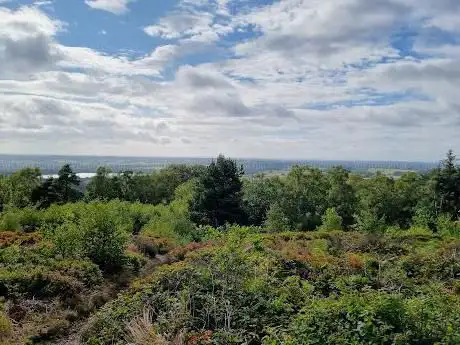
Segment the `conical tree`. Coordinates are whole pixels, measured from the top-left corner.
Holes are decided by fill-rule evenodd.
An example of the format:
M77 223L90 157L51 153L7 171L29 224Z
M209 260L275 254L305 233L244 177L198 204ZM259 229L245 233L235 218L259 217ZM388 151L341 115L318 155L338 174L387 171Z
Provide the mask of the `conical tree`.
M65 164L58 172L58 177L55 181L55 189L60 203L75 202L81 198L82 194L78 189L80 183L80 179L73 171L69 164Z
M453 220L460 218L460 167L456 167L456 157L450 149L437 174L436 179L435 189L437 197L437 210L438 214L446 213L451 215Z

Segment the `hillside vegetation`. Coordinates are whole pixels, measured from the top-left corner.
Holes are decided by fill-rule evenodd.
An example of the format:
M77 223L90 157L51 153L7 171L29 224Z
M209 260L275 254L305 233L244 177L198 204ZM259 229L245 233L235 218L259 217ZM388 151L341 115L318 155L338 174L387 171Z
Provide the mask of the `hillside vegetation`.
M406 173L396 180L380 174L365 178L338 167L326 171L305 167L295 167L285 176L265 176L245 177L235 162L222 156L207 167L173 166L151 174L113 173L103 166L82 193L78 178L69 166L62 167L58 178L42 179L39 169L25 169L0 179L0 344L174 345L225 344L292 345L296 344L425 345L460 344L460 169L450 151L440 168L426 174Z

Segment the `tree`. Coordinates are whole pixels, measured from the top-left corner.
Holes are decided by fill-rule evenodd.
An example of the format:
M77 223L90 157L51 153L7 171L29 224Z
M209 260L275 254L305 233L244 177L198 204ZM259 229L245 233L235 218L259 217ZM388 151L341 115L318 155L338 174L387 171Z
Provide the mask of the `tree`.
M449 151L441 166L438 170L435 179L435 190L437 201L436 209L438 214L450 214L453 220L460 218L460 167L456 167L456 158L451 149Z
M421 203L424 198L424 192L423 185L425 182L421 176L414 172L408 172L403 174L400 178L395 181L394 186L394 203L397 207L394 221L402 228L408 228L412 225L412 221L417 211L417 206L422 204Z
M109 168L99 167L96 176L92 178L86 189L86 198L90 200L110 200L117 199L126 201L137 202L148 204L169 204L174 198L174 193L177 187L193 178L198 177L206 167L198 166L176 165L171 165L164 169L150 173L135 173L132 171L125 171L114 175Z
M23 208L29 206L33 206L34 203L33 198L33 191L41 185L41 171L37 168L25 168L1 179L0 194L0 199L5 206L7 205L12 207Z
M308 167L294 166L284 181L284 186L281 190L277 202L272 205L268 214L267 223L268 228L272 231L301 230L315 230L321 223L321 217L327 208L327 202L328 184L323 173L318 169ZM283 224L283 228L274 228L274 226L279 226Z
M96 172L96 176L92 178L86 189L86 197L90 200L110 200L115 199L120 192L113 182L111 178L112 170L107 167L99 167Z
M124 257L124 252L127 246L128 234L127 228L120 220L120 215L116 214L116 210L112 208L110 204L96 203L92 203L87 207L86 212L79 222L78 226L82 233L83 250L84 254L103 269L107 271L115 270L122 266Z
M32 194L32 198L35 204L36 205L41 208L46 208L55 203L62 204L78 201L82 197L83 193L78 189L80 184L80 179L73 171L70 166L71 165L66 164L58 171L58 177L56 178L51 177L43 181L40 185L35 188Z
M245 223L246 216L242 206L242 182L241 177L243 173L242 167L238 167L235 161L226 158L221 155L207 167L203 175L198 180L198 184L196 193L191 205L191 216L193 221L198 224L207 225L218 227L228 223L235 223L240 224Z
M373 232L382 231L385 224L390 225L396 224L398 219L399 205L395 204L396 197L394 191L394 180L380 173L378 173L375 177L361 181L358 186L357 194L359 201L359 208L356 216L356 220L360 229L367 232ZM374 229L371 227L377 227Z
M250 225L259 226L263 225L266 221L268 212L272 204L274 204L277 199L277 197L283 187L280 178L276 176L274 177L267 177L261 174L252 178L248 178L243 181L243 186L244 194L243 198L245 211L248 217L248 221Z
M32 194L32 199L34 203L40 208L48 208L52 204L58 202L59 198L56 189L55 179L51 177L44 180L41 185L36 188L35 189Z
M342 224L343 220L341 216L340 216L335 208L328 208L322 218L322 225L320 226L320 230L330 231L333 230L342 230Z
M158 203L169 204L174 198L175 190L184 183L203 174L206 168L203 166L190 166L183 164L176 165L171 165L157 172L152 175L152 181L154 188L154 199L152 203Z
M58 172L58 177L55 181L55 188L58 198L58 202L63 204L65 203L78 201L82 195L78 188L80 184L80 178L74 173L69 164L65 164Z
M357 198L354 190L352 186L349 182L350 172L342 167L335 167L328 171L326 175L329 186L327 197L327 203L330 208L334 208L338 215L342 218L345 228L349 228L354 222L354 216L357 210Z
M4 207L5 203L5 192L6 190L5 185L6 181L6 177L2 175L0 175L0 213L3 212Z

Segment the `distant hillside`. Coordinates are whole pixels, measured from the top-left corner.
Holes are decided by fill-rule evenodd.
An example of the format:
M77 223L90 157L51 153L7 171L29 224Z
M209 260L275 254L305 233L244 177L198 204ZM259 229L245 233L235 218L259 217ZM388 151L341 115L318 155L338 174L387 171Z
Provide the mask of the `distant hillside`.
M191 164L208 165L212 158L134 157L108 157L86 156L11 155L0 155L0 174L7 174L28 167L39 167L44 174L55 174L61 166L68 163L78 173L95 173L98 166L107 166L116 172L129 170L139 172L160 169L172 164ZM277 160L255 159L237 159L238 163L243 165L246 173L251 174L260 172L283 171L289 170L294 165L307 165L322 169L326 169L331 167L340 165L352 171L385 170L397 170L426 171L437 167L438 163L420 162L374 161L306 160Z

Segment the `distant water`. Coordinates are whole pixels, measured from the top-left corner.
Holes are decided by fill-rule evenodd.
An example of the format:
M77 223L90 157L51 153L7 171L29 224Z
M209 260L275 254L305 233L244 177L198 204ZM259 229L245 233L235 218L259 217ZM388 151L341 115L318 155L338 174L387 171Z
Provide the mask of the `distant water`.
M70 164L75 172L82 174L94 174L99 166L104 166L109 167L115 172L125 171L144 172L160 169L172 164L185 164L190 165L194 164L203 165L209 164L213 158L176 158L154 157L118 157L84 156L12 155L0 155L0 174L8 174L27 167L39 167L44 175L55 175L63 164ZM238 164L242 164L247 174L252 174L260 172L281 171L289 170L293 165L307 165L321 169L325 169L339 165L344 167L353 171L366 171L370 169L393 169L402 170L425 171L438 167L438 163L416 162L377 161L303 160L277 160L255 159L237 159Z

